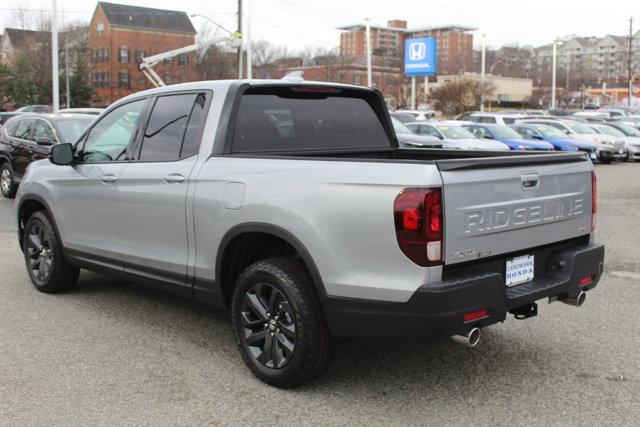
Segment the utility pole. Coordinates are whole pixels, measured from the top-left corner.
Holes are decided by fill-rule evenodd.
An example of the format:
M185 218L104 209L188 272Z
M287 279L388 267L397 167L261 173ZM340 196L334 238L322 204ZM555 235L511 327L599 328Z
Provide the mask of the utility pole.
M556 73L557 51L557 41L554 41L552 45L552 87L551 98L550 109L555 109L556 105Z
M633 89L632 62L633 58L632 44L633 40L633 19L634 18L630 17L629 22L629 32L628 55L628 95L627 99L629 108L632 105Z
M51 45L52 65L52 95L53 113L58 112L59 108L59 79L58 70L59 66L58 49L58 40L57 17L57 0L52 0L52 8L51 29L52 41Z
M241 36L241 42L238 48L238 78L241 79L243 78L243 57L244 53L243 51L244 37L242 31L243 31L243 27L242 23L243 19L242 8L242 4L243 0L238 0L238 32Z
M246 39L242 38L247 42L247 79L252 79L252 51L251 28L251 0L245 0L246 2L247 21L246 24Z
M480 102L480 111L483 112L484 110L484 89L485 77L486 55L486 49L485 40L487 34L483 33L481 39L481 84L482 86Z
M367 16L365 19L365 26L366 32L365 30L366 44L366 52L367 74L367 86L372 88L372 76L371 53L371 37L370 24L370 20Z
M69 62L68 39L68 35L65 34L65 41L64 39L65 47L65 70L66 92L66 108L71 108L70 103L70 99L69 70Z

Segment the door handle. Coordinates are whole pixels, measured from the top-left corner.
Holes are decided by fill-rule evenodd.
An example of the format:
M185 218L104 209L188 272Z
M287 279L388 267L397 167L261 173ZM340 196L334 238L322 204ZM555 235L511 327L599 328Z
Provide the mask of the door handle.
M165 182L171 184L184 182L185 178L183 175L179 174L175 173L177 174L172 174L166 175L163 179Z
M109 174L102 176L101 181L104 183L114 183L118 180L117 179L114 175L110 174Z

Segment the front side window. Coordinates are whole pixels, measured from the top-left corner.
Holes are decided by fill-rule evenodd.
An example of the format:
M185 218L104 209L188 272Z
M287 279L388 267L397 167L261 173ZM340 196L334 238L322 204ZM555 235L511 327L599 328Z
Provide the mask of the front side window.
M87 163L95 163L119 161L122 160L129 145L133 142L136 132L140 116L146 104L147 99L141 99L118 107L102 117L98 123L90 130L80 156L82 160Z
M183 94L179 95L161 96L157 98L144 133L139 159L141 161L169 161L179 159L183 141L192 109L196 100L197 94Z
M35 141L38 138L49 138L53 141L55 141L55 136L53 131L50 125L45 121L41 119L38 119L35 124L33 137Z
M479 116L477 122L480 123L487 123L494 124L496 123L496 119L494 117L486 116Z

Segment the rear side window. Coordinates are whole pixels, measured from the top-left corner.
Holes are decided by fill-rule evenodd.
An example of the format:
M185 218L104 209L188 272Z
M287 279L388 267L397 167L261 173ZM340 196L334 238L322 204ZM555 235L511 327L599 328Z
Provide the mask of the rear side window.
M34 119L23 119L18 122L16 129L15 127L13 136L17 138L28 140L35 121Z
M496 123L496 119L494 117L486 116L479 116L477 120L478 123L490 123L494 124Z
M170 161L196 154L199 147L198 133L203 119L205 102L205 94L191 93L158 97L152 111L145 131L140 154L140 161Z
M350 91L330 88L319 92L316 87L302 88L269 88L249 89L241 98L233 136L233 152L259 152L280 151L378 148L390 148L391 144L379 117L374 109L376 101L372 94L360 91Z
M515 119L513 118L503 118L504 123L507 124L511 124L515 123Z

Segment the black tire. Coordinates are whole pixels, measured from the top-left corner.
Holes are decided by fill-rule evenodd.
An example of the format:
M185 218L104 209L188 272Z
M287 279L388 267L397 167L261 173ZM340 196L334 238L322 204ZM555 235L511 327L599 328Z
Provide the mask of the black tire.
M2 194L5 198L14 198L18 187L15 182L12 168L8 163L4 162L0 167L0 190Z
M80 269L72 266L68 263L64 255L63 249L54 227L49 217L45 211L36 211L27 220L22 244L27 271L34 286L41 292L50 293L65 291L74 287L77 283L79 277Z
M290 388L299 386L309 382L321 375L326 369L330 360L333 348L333 339L323 318L320 305L307 271L299 261L291 258L273 258L257 262L245 269L236 282L232 299L232 319L235 341L246 364L256 377L268 384L282 388ZM260 346L270 350L258 353ZM262 304L256 311L253 303Z

